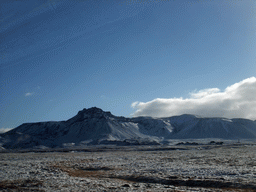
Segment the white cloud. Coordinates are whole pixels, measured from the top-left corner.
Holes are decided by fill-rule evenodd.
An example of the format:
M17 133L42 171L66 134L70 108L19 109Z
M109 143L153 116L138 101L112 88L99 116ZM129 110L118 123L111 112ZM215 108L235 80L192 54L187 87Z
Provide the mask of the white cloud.
M202 98L208 95L209 95L220 92L221 91L217 88L210 88L212 89L207 89L201 90L197 92L196 91L191 93L190 94L192 98Z
M0 128L0 133L4 133L11 130L13 128Z
M31 96L35 93L33 92L29 92L25 94L26 97Z
M192 114L199 115L205 117L218 117L237 118L241 118L256 119L256 77L252 77L239 82L234 84L228 87L223 91L217 88L206 89L191 93L189 98L169 98L165 99L163 98L158 98L148 102L141 102L135 101L131 106L136 109L136 110L133 116L142 116L163 117L167 117L176 115L187 114Z

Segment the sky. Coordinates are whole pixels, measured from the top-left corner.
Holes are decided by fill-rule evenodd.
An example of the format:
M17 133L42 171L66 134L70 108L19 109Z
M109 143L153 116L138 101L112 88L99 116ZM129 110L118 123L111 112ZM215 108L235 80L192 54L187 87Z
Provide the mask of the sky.
M149 116L158 117L188 114L213 117L242 118L256 119L256 1L252 0L120 0L29 0L25 1L1 0L0 7L0 131L7 130L28 122L53 121L66 120L76 115L79 110L96 106L115 115L128 117L137 116Z

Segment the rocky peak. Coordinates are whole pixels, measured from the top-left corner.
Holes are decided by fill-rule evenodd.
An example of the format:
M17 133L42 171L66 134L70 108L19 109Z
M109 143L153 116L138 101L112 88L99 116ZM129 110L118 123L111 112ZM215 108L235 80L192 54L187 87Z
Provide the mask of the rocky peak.
M81 117L79 118L84 118L88 117L93 118L108 117L114 116L109 112L106 112L101 109L96 107L94 107L87 109L85 108L82 110L78 112L77 116Z
M105 112L101 109L96 107L92 107L87 109L85 108L82 110L77 113L80 113L93 114L97 113L100 114Z
M77 115L76 115L67 121L68 122L72 124L76 122L80 122L85 120L88 119L96 118L100 119L104 118L107 119L109 117L114 117L110 112L106 112L101 109L96 107L92 107L92 108L85 109L87 108L85 108L77 113Z

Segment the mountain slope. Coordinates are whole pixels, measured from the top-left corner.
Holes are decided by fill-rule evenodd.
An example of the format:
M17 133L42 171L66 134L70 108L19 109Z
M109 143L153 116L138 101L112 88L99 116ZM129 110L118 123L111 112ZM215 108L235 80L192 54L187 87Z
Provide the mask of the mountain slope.
M247 138L247 139L256 137L255 131L253 131L253 129L255 130L256 126L250 128L241 124L240 121L235 121L235 123L232 119L216 118L196 118L189 126L186 124L179 127L180 130L174 135L171 136L171 138L219 138L230 139Z
M44 146L45 147L58 147L78 145L82 145L90 143L94 144L107 143L118 143L129 144L133 143L140 144L156 144L156 140L171 139L202 138L244 139L256 139L256 121L252 121L247 119L206 118L199 117L192 115L184 115L165 118L140 117L132 118L118 117L113 115L109 112L105 112L98 108L94 107L89 109L84 109L78 112L78 114L67 121L51 122L25 123L10 131L0 135L0 147L9 148L28 148Z

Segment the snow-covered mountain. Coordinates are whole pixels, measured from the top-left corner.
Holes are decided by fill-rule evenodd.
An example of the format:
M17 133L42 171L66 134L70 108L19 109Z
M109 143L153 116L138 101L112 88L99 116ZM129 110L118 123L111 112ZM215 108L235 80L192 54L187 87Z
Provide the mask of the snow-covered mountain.
M243 139L256 138L256 121L252 121L247 119L206 118L199 117L192 115L184 115L165 118L140 117L132 118L118 117L113 115L109 112L105 112L99 108L93 107L93 108L80 110L77 115L67 121L51 122L27 123L21 125L14 129L0 135L0 147L9 148L22 148L45 147L60 147L93 144L121 144L125 145L136 144L156 144L160 141L167 139L203 138Z

